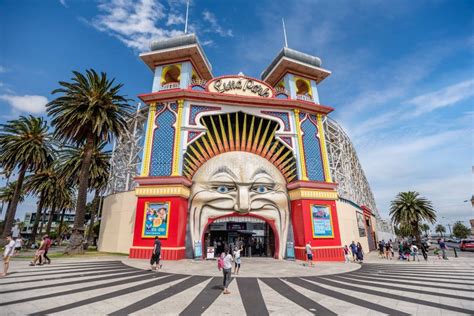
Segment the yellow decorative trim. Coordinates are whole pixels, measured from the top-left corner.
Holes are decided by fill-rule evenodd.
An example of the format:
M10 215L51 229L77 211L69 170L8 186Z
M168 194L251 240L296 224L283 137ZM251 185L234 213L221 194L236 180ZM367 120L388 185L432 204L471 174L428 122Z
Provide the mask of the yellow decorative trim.
M186 198L190 197L190 191L188 187L181 185L160 185L156 186L140 186L135 188L135 195L139 197L167 196L178 196Z
M181 76L181 64L174 64L172 65L168 65L163 68L161 76L160 84L162 85L166 82L165 77L168 71L173 67L177 67L179 70L180 74L177 79L179 83Z
M306 188L298 188L300 189L295 189L291 191L289 191L289 194L290 200L311 199L337 200L338 196L337 191L322 190Z
M174 144L173 163L172 176L176 176L180 175L179 172L179 157L180 153L181 137L181 129L183 112L184 100L179 100L177 101L178 105L177 118L176 122L175 135Z
M312 245L311 249L342 249L342 246L323 246L313 247ZM296 246L293 248L298 249L306 249L306 247L304 246Z
M296 124L297 137L299 150L299 155L298 155L301 168L302 178L301 180L303 180L307 181L308 179L307 175L306 164L304 158L304 154L302 138L300 120L299 115L300 111L298 109L294 109L295 120Z
M329 163L326 144L324 130L322 120L322 116L323 115L319 114L317 116L317 120L319 132L321 148L323 164L325 179L326 182L332 182L332 178L330 172Z
M149 174L150 161L151 151L152 140L153 140L154 123L156 112L156 103L152 103L149 107L149 111L148 115L147 126L146 136L144 150L144 155L142 169L141 176L148 176Z
M296 82L299 80L303 81L307 86L308 90L308 95L312 98L313 98L313 94L311 86L311 84L310 80L300 77L293 77L294 82L296 90L295 89L296 94L298 92L297 89Z
M184 247L161 247L161 249L168 250L181 250L186 248ZM138 246L133 246L130 248L135 249L154 249L154 247Z

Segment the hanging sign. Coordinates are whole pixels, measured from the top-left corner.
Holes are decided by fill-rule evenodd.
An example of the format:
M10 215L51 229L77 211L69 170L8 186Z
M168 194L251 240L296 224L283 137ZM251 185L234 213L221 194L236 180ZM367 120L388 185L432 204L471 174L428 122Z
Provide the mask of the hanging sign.
M331 211L329 206L325 205L311 205L311 214L313 233L313 238L329 238L334 237L331 215Z
M156 236L160 238L168 238L169 218L170 206L170 202L161 202L153 203L147 202L145 205L144 218L143 222L142 235L143 238L152 238Z
M251 78L242 76L228 76L224 77L219 77L212 80L208 82L207 87L208 92L215 92L225 94L229 94L247 96L268 98L272 98L274 94L273 88L265 83L256 79Z

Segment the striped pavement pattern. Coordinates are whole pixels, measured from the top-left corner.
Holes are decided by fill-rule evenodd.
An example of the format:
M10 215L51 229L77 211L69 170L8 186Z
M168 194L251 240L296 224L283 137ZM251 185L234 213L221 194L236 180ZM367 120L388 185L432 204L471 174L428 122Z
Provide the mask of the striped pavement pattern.
M222 295L222 278L218 277L163 273L143 270L125 265L120 261L79 262L61 263L39 267L29 267L0 279L0 315L44 315L48 314L79 315L197 315L201 314L260 315L276 314L285 315L371 315L378 314L401 315L474 315L474 272L472 267L456 265L451 268L445 265L375 264L363 264L361 269L347 273L326 276L254 278L240 276L232 279L229 288L231 295Z

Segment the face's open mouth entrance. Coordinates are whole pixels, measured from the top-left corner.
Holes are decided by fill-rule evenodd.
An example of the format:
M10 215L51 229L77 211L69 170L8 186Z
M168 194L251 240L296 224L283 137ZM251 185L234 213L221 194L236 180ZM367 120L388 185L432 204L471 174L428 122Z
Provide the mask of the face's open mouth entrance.
M216 219L208 224L203 237L203 242L206 247L214 247L216 257L226 249L242 248L241 256L250 257L276 257L278 249L277 238L274 233L272 225L264 220L253 216L227 216Z

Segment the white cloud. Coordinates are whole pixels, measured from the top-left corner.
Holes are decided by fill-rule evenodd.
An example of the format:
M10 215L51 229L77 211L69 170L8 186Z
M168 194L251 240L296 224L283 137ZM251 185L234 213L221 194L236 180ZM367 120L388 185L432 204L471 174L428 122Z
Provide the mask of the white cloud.
M84 21L100 31L105 32L117 38L127 46L135 50L144 51L148 50L152 41L159 40L163 40L183 34L184 29L181 25L185 23L184 17L176 12L178 7L185 5L180 2L168 2L169 8L157 0L141 0L137 1L127 0L116 0L108 1L102 0L98 6L100 14L90 21L80 18ZM207 19L204 19L219 36L232 36L232 30L225 30L221 27L213 14L205 10ZM189 24L189 30L194 29Z
M4 100L11 106L15 109L23 112L34 113L34 114L43 113L45 110L45 106L48 102L47 98L43 96L33 95L25 95L21 96L17 95L0 95L0 100Z
M7 72L7 68L1 65L0 66L0 73L4 73Z
M437 109L453 105L462 100L472 97L474 94L474 80L467 80L452 85L438 91L432 92L418 96L405 102L409 104L415 105L415 110L411 113L416 116L433 111Z
M214 32L223 37L233 37L233 33L232 30L228 29L224 29L219 23L217 19L214 14L207 10L204 10L202 14L203 16L204 21L206 21L210 23L211 29L207 30L210 32Z
M183 16L181 15L177 15L172 13L168 15L168 18L166 24L168 26L173 25L184 24L185 22L185 20Z
M66 2L66 0L59 0L60 4L66 8L68 8L68 6Z

